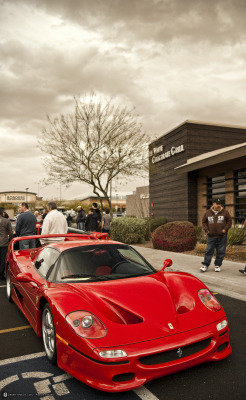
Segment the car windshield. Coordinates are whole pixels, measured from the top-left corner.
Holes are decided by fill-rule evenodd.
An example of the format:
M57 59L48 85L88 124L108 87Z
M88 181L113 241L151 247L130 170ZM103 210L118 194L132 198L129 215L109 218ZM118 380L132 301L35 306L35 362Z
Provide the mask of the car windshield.
M156 272L152 266L140 255L135 250L129 246L121 244L104 244L104 245L76 247L65 251L61 254L58 261L49 275L49 280L59 282L90 282L121 279L151 274Z

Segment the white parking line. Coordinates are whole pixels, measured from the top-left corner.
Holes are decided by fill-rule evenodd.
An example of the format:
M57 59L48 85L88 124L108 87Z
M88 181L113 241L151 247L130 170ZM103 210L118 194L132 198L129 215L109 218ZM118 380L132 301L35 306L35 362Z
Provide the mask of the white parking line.
M20 379L19 378L17 375L14 375L5 379L0 382L0 390L4 389L3 388L11 383L16 381Z
M65 374L58 376L54 377L53 380L56 384L57 383L67 380L68 379L74 378L72 376L66 373Z
M38 352L40 353L36 353L28 355L16 357L3 360L0 360L0 366L10 364L17 362L18 362L31 359L45 356L45 352Z
M143 386L137 389L133 390L137 395L140 399L145 400L159 400L156 396L149 391L146 387Z
M34 378L38 378L43 379L53 376L53 374L51 373L43 372L39 371L35 371L33 372L26 372L21 374L22 378L27 379Z

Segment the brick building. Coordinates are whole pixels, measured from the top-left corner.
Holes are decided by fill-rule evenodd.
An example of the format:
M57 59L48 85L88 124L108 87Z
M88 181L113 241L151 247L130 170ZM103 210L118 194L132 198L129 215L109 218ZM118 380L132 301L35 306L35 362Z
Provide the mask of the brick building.
M187 220L197 225L201 225L202 214L211 206L213 197L220 197L236 223L241 222L246 214L246 127L228 126L190 121L186 121L153 142L149 145L150 175L149 181L150 204L150 212L152 216L157 217L161 216L166 217L168 221L181 220Z
M143 187L138 187L134 193L126 196L126 215L129 216L133 216L139 218L145 218L149 216L149 186L141 186Z

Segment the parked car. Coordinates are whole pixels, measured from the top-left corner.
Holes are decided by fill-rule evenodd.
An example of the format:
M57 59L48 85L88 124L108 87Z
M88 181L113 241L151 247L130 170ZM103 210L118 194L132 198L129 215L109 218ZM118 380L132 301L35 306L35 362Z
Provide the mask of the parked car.
M92 236L83 236L67 234L64 241L54 242L38 248L15 251L15 244L25 238L14 238L11 242L8 250L6 266L7 298L14 301L31 325L38 336L42 337L46 356L51 363L57 363L60 368L85 383L101 391L116 392L134 389L153 379L207 362L222 360L231 354L228 323L225 313L218 301L204 284L194 276L184 273L164 270L173 263L166 259L162 270L158 271L149 264L136 250L127 245L109 240L99 240ZM57 238L65 235L44 235L37 238Z

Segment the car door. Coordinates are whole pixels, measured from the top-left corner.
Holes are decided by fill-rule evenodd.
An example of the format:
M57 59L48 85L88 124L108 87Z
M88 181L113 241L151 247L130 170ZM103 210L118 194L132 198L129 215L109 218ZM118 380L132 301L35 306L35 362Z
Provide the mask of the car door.
M36 259L33 264L32 273L33 280L29 282L23 282L22 286L26 294L23 297L23 310L28 319L32 324L36 324L37 314L37 304L39 303L39 299L43 294L43 292L46 286L46 279L47 275L52 267L54 265L60 254L58 250L50 247L46 247L41 251Z

